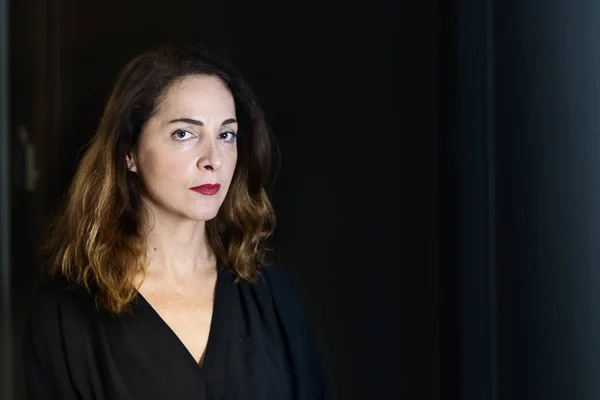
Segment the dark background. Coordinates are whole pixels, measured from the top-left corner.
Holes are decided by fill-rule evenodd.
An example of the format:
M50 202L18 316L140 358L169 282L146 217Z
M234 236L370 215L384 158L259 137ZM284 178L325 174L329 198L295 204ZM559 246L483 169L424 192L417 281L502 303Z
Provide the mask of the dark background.
M43 230L61 202L83 148L93 135L113 81L124 64L139 52L154 48L158 43L182 40L205 44L229 57L258 93L281 150L282 167L272 196L279 220L275 238L276 260L293 276L299 287L336 397L342 399L438 398L442 386L439 308L439 238L440 152L438 131L440 10L436 2L375 1L368 3L298 1L294 2L260 1L135 1L25 0L10 2L10 103L13 325L14 393L22 392L19 337L31 297L31 284L40 271L35 249L43 240ZM32 192L24 186L27 158L16 132L25 127L36 150L35 163L40 176Z
M293 275L299 287L337 399L600 399L600 277L598 243L600 233L600 169L597 162L600 138L600 5L597 1L537 0L415 0L255 2L133 1L20 0L9 3L10 121L1 139L10 140L10 169L3 168L2 183L10 182L9 211L0 208L0 224L10 220L10 248L4 239L0 245L3 256L11 249L10 284L3 277L3 296L12 288L12 343L3 329L4 397L17 399L22 390L19 336L31 296L31 283L40 271L35 249L43 241L43 229L61 201L83 146L92 136L114 79L129 58L164 41L183 40L204 43L229 57L257 91L281 148L283 165L273 195L279 223L275 241L277 261ZM25 147L17 134L28 131L39 179L31 191L26 188Z

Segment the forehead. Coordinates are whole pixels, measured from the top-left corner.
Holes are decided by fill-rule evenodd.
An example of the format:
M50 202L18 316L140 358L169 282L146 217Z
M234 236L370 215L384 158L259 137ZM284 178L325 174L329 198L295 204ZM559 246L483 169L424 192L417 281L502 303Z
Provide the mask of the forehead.
M233 96L223 81L219 78L215 76L203 75L186 76L178 80L168 88L157 107L156 114L161 114L176 117L198 117L209 118L213 117L218 118L225 117L227 118L235 116L235 106Z

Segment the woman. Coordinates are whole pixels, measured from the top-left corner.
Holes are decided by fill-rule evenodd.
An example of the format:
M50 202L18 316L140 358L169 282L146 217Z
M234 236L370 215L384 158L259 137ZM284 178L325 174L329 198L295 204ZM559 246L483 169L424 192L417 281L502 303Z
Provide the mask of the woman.
M263 115L247 84L226 64L202 50L163 50L139 56L127 65L109 98L98 130L79 166L62 212L53 225L48 248L52 253L49 281L42 285L28 325L23 352L30 399L319 399L327 397L324 376L298 294L290 280L277 268L264 266L264 241L274 230L274 212L265 191L271 160L271 142Z

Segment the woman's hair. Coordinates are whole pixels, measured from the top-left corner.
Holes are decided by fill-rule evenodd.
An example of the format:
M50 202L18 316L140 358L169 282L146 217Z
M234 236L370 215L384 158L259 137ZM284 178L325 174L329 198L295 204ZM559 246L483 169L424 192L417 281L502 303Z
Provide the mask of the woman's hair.
M106 105L99 127L80 163L70 187L62 210L50 226L49 238L45 248L49 256L50 274L65 276L71 283L84 286L94 296L98 306L114 313L125 311L138 293L133 281L135 274L144 272L147 264L145 240L141 233L142 189L137 175L129 171L126 165L126 157L137 145L144 125L153 114L169 88L184 77L194 75L208 75L220 78L233 95L239 127L237 164L228 193L216 217L206 223L208 241L217 258L217 262L235 273L238 280L243 279L253 282L258 278L261 264L265 263L265 241L275 229L275 215L265 189L268 182L273 154L271 136L262 111L248 84L225 62L204 49L192 48L180 49L164 48L137 57L128 63L118 79Z

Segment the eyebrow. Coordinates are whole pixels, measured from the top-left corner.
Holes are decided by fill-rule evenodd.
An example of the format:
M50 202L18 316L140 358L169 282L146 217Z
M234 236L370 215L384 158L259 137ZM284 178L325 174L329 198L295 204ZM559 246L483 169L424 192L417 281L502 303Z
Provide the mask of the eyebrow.
M203 122L201 121L189 118L180 118L169 121L170 125L172 123L180 123L178 122L186 123L199 126L204 126ZM230 124L237 123L237 120L233 118L229 118L229 119L224 120L221 125L222 126Z

